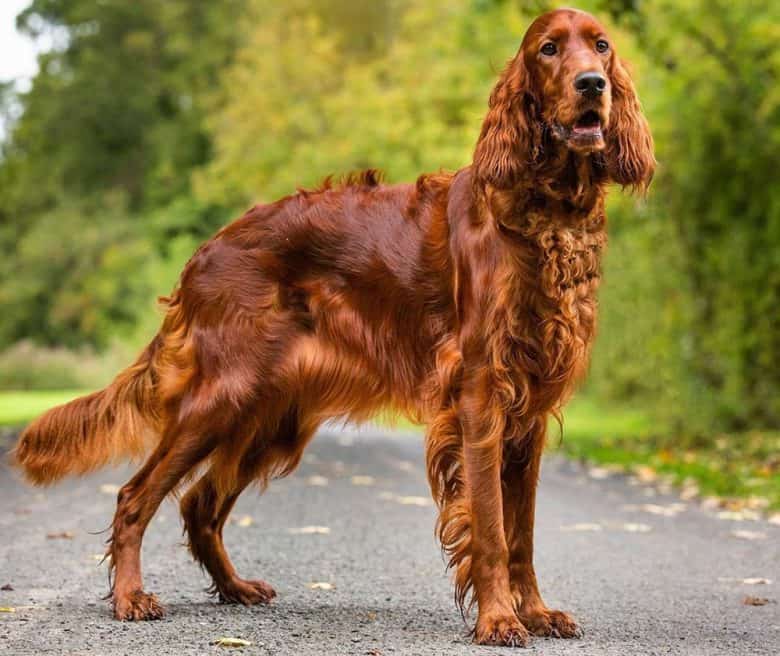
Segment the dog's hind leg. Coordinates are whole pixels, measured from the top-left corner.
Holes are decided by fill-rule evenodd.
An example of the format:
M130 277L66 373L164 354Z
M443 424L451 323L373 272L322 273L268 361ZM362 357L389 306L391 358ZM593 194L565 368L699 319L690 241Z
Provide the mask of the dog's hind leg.
M300 424L295 410L289 410L275 429L257 432L250 439L250 443L237 465L237 472L227 475L225 465L221 464L219 454L215 454L215 465L186 493L181 502L181 511L192 555L206 569L213 579L213 590L222 602L251 605L270 601L276 594L272 587L263 580L245 580L239 576L226 551L222 534L225 523L239 495L252 482L258 480L263 485L269 476L288 473L296 466L303 449L316 428L315 424L305 427ZM230 481L230 489L224 490L226 480Z
M111 539L107 554L114 573L112 596L114 615L119 620L136 620L157 619L163 616L164 612L155 595L144 593L142 586L141 563L141 544L146 527L162 501L186 475L212 452L217 442L216 436L223 433L212 432L191 418L173 422L165 429L160 443L141 469L119 492L117 508L113 522Z
M181 511L192 555L208 572L213 580L213 592L217 594L221 602L236 602L250 605L270 601L276 594L272 587L263 580L245 580L240 578L226 551L223 540L222 531L230 512L243 489L251 482L250 478L241 479L234 489L226 496L221 496L215 479L219 476L219 472L213 469L208 472L187 492L181 503Z

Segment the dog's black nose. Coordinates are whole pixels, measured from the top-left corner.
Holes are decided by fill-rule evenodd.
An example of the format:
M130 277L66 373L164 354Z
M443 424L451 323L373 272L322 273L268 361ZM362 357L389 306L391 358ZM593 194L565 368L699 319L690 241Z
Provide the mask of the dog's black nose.
M606 87L606 79L601 73L590 71L592 72L584 72L577 75L574 81L574 86L577 92L589 97L594 98L600 96Z

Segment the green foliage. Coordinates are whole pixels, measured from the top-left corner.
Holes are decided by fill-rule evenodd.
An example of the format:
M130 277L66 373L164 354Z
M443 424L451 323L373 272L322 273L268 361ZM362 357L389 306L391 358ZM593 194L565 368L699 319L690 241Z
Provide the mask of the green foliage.
M136 353L126 345L115 343L101 353L88 349L73 350L61 347L56 348L40 347L24 339L0 354L0 390L48 390L97 389L109 383L118 371L125 366Z
M26 336L41 343L74 347L87 344L102 348L116 338L131 339L138 323L153 309L155 295L169 292L177 277L166 275L162 281L149 276L161 267L157 260L171 257L170 242L182 234L204 239L226 219L223 211L191 199L190 173L210 157L210 141L204 125L206 113L212 106L219 73L229 61L238 42L233 19L244 3L239 0L205 3L189 0L151 1L36 0L17 18L20 28L31 35L51 34L57 46L39 58L40 70L30 90L17 99L25 111L13 125L0 159L0 244L7 255L0 263L0 304L9 311L0 316L0 348ZM3 107L12 106L5 87ZM177 267L187 260L178 253Z
M616 222L604 295L602 337L595 357L596 385L616 396L643 395L669 431L685 435L705 435L717 430L780 426L780 326L777 321L780 298L780 190L774 182L780 158L780 98L774 81L780 76L780 60L775 45L780 34L780 6L770 1L746 3L654 0L643 4L638 42L643 51L661 61L644 60L644 96L656 138L660 169L648 207L638 214L621 206L611 213Z
M208 141L201 126L208 92L235 45L231 18L241 3L236 0L224 0L219 3L203 3L190 0L170 0L164 3L149 0L94 2L90 0L36 0L17 20L21 29L30 34L52 33L65 43L43 55L31 90L22 99L25 111L12 136L5 156L19 169L19 184L35 186L38 206L56 201L61 194L76 196L107 190L123 190L132 209L151 203L158 205L188 191L188 177L181 174L208 159Z
M159 323L154 297L168 292L194 247L250 202L273 199L344 171L379 166L390 180L413 180L420 172L459 168L469 162L491 87L533 15L564 3L552 1L460 0L443 4L397 0L357 3L340 0L223 0L219 2L130 0L35 0L18 22L29 33L51 32L59 46L41 58L41 70L29 92L14 100L7 84L0 88L0 113L8 117L18 105L25 111L12 125L0 159L0 288L0 350L24 338L53 347L112 349L117 340L135 347L148 340ZM769 0L727 4L724 0L593 0L579 5L607 18L619 51L631 62L657 141L659 172L647 201L614 194L610 201L611 241L602 296L601 327L588 388L600 397L642 404L655 432L692 445L718 431L780 427L780 326L780 188L773 181L780 163L780 53L780 5ZM0 385L37 385L36 373L26 382L21 370L3 379L0 356Z
M220 107L210 121L214 143L214 156L210 164L196 174L196 194L205 201L220 204L274 199L301 186L313 186L327 175L371 167L381 168L390 181L412 181L422 172L458 169L469 163L487 104L487 99L498 73L518 49L520 36L534 16L557 3L537 2L462 1L446 3L378 2L373 9L388 19L361 26L375 35L358 58L353 50L355 23L333 20L334 8L352 4L328 2L329 12L322 13L323 2L300 1L282 4L264 0L252 0L249 35L223 79Z
M35 334L41 342L74 346L86 341L101 345L112 332L125 333L134 327L135 319L132 309L136 303L148 302L149 290L132 275L150 255L150 245L135 234L131 223L121 209L105 208L100 212L100 220L85 224L82 207L62 205L44 214L27 229L16 242L14 259L1 264L7 283L0 286L0 303L10 311L13 321L0 323L5 332L0 334L6 343ZM46 321L38 324L44 312Z

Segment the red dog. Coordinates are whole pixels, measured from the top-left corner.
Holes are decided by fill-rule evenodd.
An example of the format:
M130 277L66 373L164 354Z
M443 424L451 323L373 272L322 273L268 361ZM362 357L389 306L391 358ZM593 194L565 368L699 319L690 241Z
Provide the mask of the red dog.
M548 416L557 413L585 368L594 331L601 256L605 243L604 197L609 182L645 188L654 170L652 139L631 82L603 27L587 13L561 9L536 19L493 91L472 164L452 175L424 175L414 184L383 186L372 171L252 209L201 247L185 267L159 332L138 360L106 389L54 409L33 423L20 438L16 458L34 483L50 483L69 473L82 474L107 462L155 447L145 464L120 491L109 553L114 570L113 606L116 619L156 619L164 613L155 596L142 590L140 552L143 533L161 501L203 464L208 469L183 495L181 509L193 557L207 568L221 601L249 604L268 601L276 594L265 581L240 579L225 551L221 531L236 499L247 485L293 472L320 422L333 416L362 420L388 405L428 423L426 468L439 511L438 535L453 568L458 604L477 603L476 642L520 646L533 634L572 637L578 629L568 614L546 608L539 594L532 561L535 491Z

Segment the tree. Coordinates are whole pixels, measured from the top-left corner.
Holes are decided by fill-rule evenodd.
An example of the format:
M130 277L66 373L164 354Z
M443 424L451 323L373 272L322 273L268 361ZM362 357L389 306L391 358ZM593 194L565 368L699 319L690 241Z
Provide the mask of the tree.
M218 76L238 44L234 23L244 4L239 0L205 3L194 0L152 1L35 0L18 18L18 26L32 37L47 32L54 34L56 47L39 58L40 69L29 91L17 98L23 111L3 146L0 162L0 242L9 256L0 261L0 303L15 310L0 317L0 346L27 336L46 343L105 343L112 322L125 331L138 320L137 300L150 281L145 280L135 292L124 288L133 283L127 279L109 294L105 279L118 273L119 263L134 271L155 248L164 256L167 241L183 231L206 236L225 218L216 208L184 202L192 210L186 222L181 220L182 199L190 198L190 173L210 158L210 141L203 122L211 107ZM149 220L162 218L154 209L172 206L171 217L149 226Z
M745 3L656 0L644 3L636 24L640 47L655 60L649 82L650 111L661 165L647 213L649 224L636 225L615 215L620 230L618 248L629 248L635 256L605 287L604 304L609 335L603 332L596 359L600 380L623 385L623 392L639 389L654 396L654 404L672 423L674 430L702 436L717 430L780 426L780 326L776 315L780 302L780 189L774 181L780 162L780 96L775 85L780 73L780 57L775 46L780 34L780 6L767 0ZM626 344L626 334L642 334L645 362L624 348L622 363L614 344ZM632 305L612 304L613 293ZM609 316L631 306L630 316ZM633 288L637 296L628 301Z

